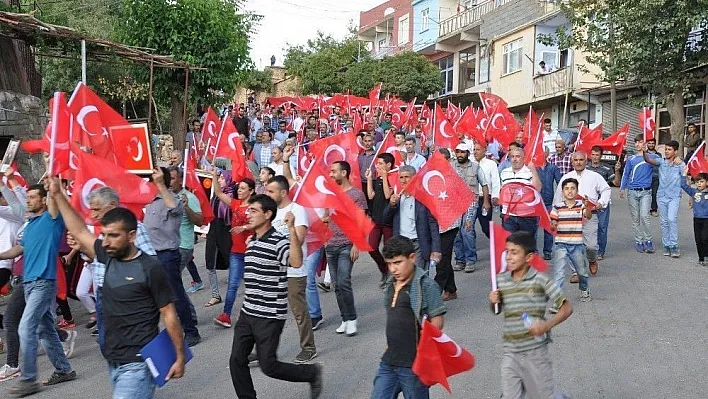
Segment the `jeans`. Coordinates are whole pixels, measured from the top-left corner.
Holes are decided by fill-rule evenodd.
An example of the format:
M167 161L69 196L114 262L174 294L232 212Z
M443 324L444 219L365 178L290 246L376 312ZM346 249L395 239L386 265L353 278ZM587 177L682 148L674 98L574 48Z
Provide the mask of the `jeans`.
M236 299L238 288L244 275L244 254L235 253L231 252L229 260L229 265L228 284L226 296L224 304L224 313L230 316L232 311L233 305Z
M556 243L554 247L552 265L553 263L553 273L556 284L562 289L565 278L566 271L566 267L569 263L577 273L579 278L579 288L582 292L588 289L588 284L589 270L585 247L583 244L574 244Z
M534 238L534 249L536 249L536 233L538 229L538 217L529 217L511 216L507 216L503 218L502 227L506 230L511 233L518 231L525 231L530 233Z
M479 200L478 198L476 217L479 222L482 231L488 239L490 237L489 228L489 223L492 219L493 213L493 207L489 210L486 216L482 215L483 209L483 198L480 194ZM491 199L488 195L489 202L491 205Z
M148 367L145 362L135 362L122 365L115 367L109 363L108 367L112 385L114 390L113 395L113 399L132 399L143 398L148 399L153 398L155 390L155 383Z
M590 219L584 221L583 228L583 239L586 251L586 255L589 261L593 262L597 261L597 257L598 237L598 220L595 216Z
M24 283L24 293L26 305L19 326L20 347L22 355L22 373L21 380L26 381L37 381L37 361L38 339L40 340L52 364L58 372L69 373L72 369L65 355L58 335L54 327L54 317L51 310L51 306L56 295L57 289L57 284L55 280L36 279L37 280Z
M384 245L392 236L392 226L388 226L376 224L369 236L369 243L373 250L369 254L377 265L383 277L384 276L388 275L388 268L382 255L379 249L379 245L382 238Z
M8 302L3 321L6 334L6 344L7 358L5 363L13 367L19 367L19 361L20 341L18 332L20 323L25 307L25 303L24 290L21 278L18 278L18 283L13 285L13 290Z
M180 270L183 271L186 267L191 277L193 282L198 283L202 283L202 280L200 276L196 266L193 260L193 254L194 250L190 249L180 248L179 250L181 258L180 265Z
M652 241L650 208L651 202L651 190L645 190L641 191L629 189L628 192L628 199L630 215L632 219L632 226L635 242L639 243L647 241Z
M548 232L544 229L543 253L544 255L552 255L552 253L554 242L554 236ZM546 205L546 209L550 212L552 208L552 205Z
M303 267L306 267L307 272L306 300L308 307L308 311L310 315L311 319L322 317L322 313L319 296L317 285L317 269L321 259L324 249L320 248L307 256L304 261Z
M253 384L248 363L248 356L252 351L255 345L261 371L266 375L272 378L293 382L313 382L317 375L317 366L310 364L296 364L281 362L277 360L277 351L281 334L286 320L254 317L241 312L234 326L234 335L231 353L229 361L231 378L238 399L256 399L256 393Z
M180 254L178 250L166 250L162 251L157 251L157 257L163 267L173 292L174 298L174 305L186 336L198 336L199 334L196 324L196 320L192 316L189 306L193 306L185 291L182 280L180 270Z
M674 198L658 197L660 224L662 235L662 242L665 247L673 248L678 246L678 211L680 204L680 198Z
M465 227L466 226L465 217L463 216L459 231L454 242L454 250L456 263L460 264L465 263L477 263L476 240L476 232L475 228L476 220L476 209L471 212L471 227L468 232Z
M598 235L597 239L598 243L598 253L604 256L606 249L609 223L610 215L610 207L609 203L607 207L597 212L598 213L592 216L596 217L598 221Z
M346 244L337 246L327 245L325 249L328 263L333 282L335 285L335 294L338 306L340 310L342 321L347 321L356 320L357 316L354 303L354 299L351 281L351 276L353 265L350 255L352 244Z
M379 368L374 380L374 387L371 395L371 399L394 399L398 397L398 392L402 390L404 398L409 399L425 399L429 398L429 388L421 382L417 375L413 373L411 368L403 367L395 367L382 360L379 365Z
M444 292L452 293L456 293L457 289L455 282L454 273L451 263L452 259L453 245L458 232L458 228L454 228L445 232L440 235L441 249L441 259L436 268L436 274L434 279Z

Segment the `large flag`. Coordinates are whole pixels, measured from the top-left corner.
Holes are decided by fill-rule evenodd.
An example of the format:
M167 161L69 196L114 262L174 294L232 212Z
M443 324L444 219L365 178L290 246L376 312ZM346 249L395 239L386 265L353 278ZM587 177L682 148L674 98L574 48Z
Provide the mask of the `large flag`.
M546 164L546 157L544 143L544 138L543 125L541 122L543 119L543 113L537 120L535 112L531 109L527 117L527 121L524 128L528 130L529 137L525 152L525 164L533 163L534 165L541 166Z
M422 330L418 345L414 362L412 366L412 371L418 376L422 383L428 386L432 386L439 383L451 394L450 387L448 381L448 377L467 371L474 367L475 363L475 358L470 352L463 348L426 319L423 321Z
M185 161L185 166L184 170L185 176L185 188L192 192L198 199L202 213L204 225L208 225L215 217L210 201L206 194L196 173L195 167L196 163L192 157L189 155Z
M76 150L78 157L78 169L75 174L74 189L72 199L72 206L91 224L91 212L88 200L88 194L95 189L105 186L110 187L116 191L119 197L121 205L131 210L140 221L143 217L143 207L154 200L157 195L157 189L154 184L121 168L117 165L107 160L80 150Z
M446 116L450 122L455 123L458 121L462 113L461 109L453 104L448 100L448 103L446 111Z
M434 142L437 147L450 148L454 149L458 145L460 141L452 125L443 112L439 104L435 103L435 121Z
M442 154L437 151L409 182L404 192L410 194L426 206L436 219L441 229L445 230L450 226L466 212L475 199L475 195Z
M619 156L620 156L622 152L626 145L627 137L629 130L629 123L626 123L617 131L611 135L596 144L602 147L604 151L609 151Z
M336 161L344 161L348 162L351 168L350 180L351 184L361 189L361 172L359 169L358 158L359 150L355 131L346 133L314 141L309 146L309 151L320 162L324 164L327 170L332 163Z
M654 119L652 108L648 107L643 107L643 110L638 114L639 120L639 126L643 133L644 141L650 140L655 138L655 117Z
M475 115L472 107L467 107L454 125L453 127L456 133L462 133L464 136L477 142L486 147L486 138L483 131L480 130L478 121Z
M111 138L116 161L118 165L127 170L132 171L139 171L141 172L151 170L153 165L152 163L149 139L146 126L144 125L126 126L118 127L114 128Z
M704 140L696 149L689 160L687 164L688 170L689 175L695 178L697 174L702 173L708 173L708 160L706 157L706 143Z
M49 138L50 144L49 148L50 160L50 174L56 176L70 168L70 115L68 111L64 92L55 92L53 98L50 102L50 111Z
M600 124L593 129L589 129L589 127L583 124L579 127L579 131L578 136L575 147L575 151L582 151L589 154L593 146L598 145L602 140L602 124Z
M201 141L207 145L207 147L204 155L211 160L216 152L216 147L222 127L222 123L217 115L210 106L207 113L202 129L201 136ZM230 118L227 114L224 118Z
M363 251L371 251L372 249L368 242L368 236L374 227L373 222L368 218L363 210L328 176L328 172L324 169L322 163L315 159L306 173L294 197L293 201L305 207L316 208L330 208L330 218L352 242L357 248Z
M533 186L522 183L513 182L505 184L501 187L499 201L507 209L507 213L513 215L523 217L539 217L539 225L551 234L555 235L555 230L552 229L550 217L542 199L541 195Z
M502 98L494 94L481 92L479 94L483 107L485 113L490 115L496 112L498 108L502 108L507 109L508 105Z
M513 114L509 111L505 102L499 96L489 95L484 95L483 99L484 109L481 116L478 117L480 128L484 131L488 143L496 139L504 148L508 147L510 143L514 141L516 134L522 129Z

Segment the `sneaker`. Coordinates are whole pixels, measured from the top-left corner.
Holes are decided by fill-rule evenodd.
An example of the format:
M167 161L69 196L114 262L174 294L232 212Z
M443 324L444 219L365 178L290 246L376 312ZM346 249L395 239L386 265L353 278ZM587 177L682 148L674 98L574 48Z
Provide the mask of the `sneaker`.
M679 258L680 256L680 251L678 246L673 246L675 247L671 248L671 257L674 258Z
M581 289L581 293L580 300L582 302L587 302L591 301L591 297L588 289L583 291Z
M20 368L18 367L14 367L10 366L7 364L3 365L5 366L0 367L0 382L2 382L7 381L20 376L21 375Z
M231 320L230 316L225 313L223 313L214 319L214 323L221 326L226 328L230 328L232 327Z
M55 385L61 383L70 381L76 379L76 372L72 370L73 371L67 372L54 372L49 379L43 382L42 385L47 386Z
M93 337L97 337L99 336L99 332L98 328L96 328L91 331L91 336Z
M465 269L465 264L463 263L456 263L456 264L452 266L453 271L461 271Z
M294 358L294 363L299 364L305 363L310 361L316 357L317 357L317 352L314 350L303 350Z
M310 319L312 320L312 330L315 331L319 329L323 324L323 317L321 316L318 317Z
M252 351L248 356L248 362L249 366L258 366L259 364L259 362L257 354L255 351Z
M325 292L330 292L331 290L331 285L323 282L318 282L317 285L318 288Z
M475 271L475 263L473 262L467 262L464 268L464 272L467 273L471 273Z
M637 242L635 247L636 251L640 253L644 253L645 251L644 244L640 242Z
M186 292L189 293L193 293L203 289L204 285L203 286L203 282L192 282L190 287L186 289Z
M186 344L190 347L192 347L196 345L201 342L201 336L197 334L195 335L185 335L184 340Z
M92 314L89 321L85 326L85 328L90 329L94 328L95 327L97 323L97 319L95 314L96 313Z
M551 260L552 258L552 254L550 253L544 253L543 258L545 260Z
M316 363L315 365L317 369L316 373L315 380L310 383L311 393L310 399L315 399L319 398L322 392L323 386L323 377L322 379L323 371L323 367L320 363Z
M355 319L356 320L351 320L347 322L346 327L346 335L350 337L351 337L357 334L357 320Z
M67 320L62 318L62 320L56 325L61 329L71 329L75 328L75 322L72 318L72 320Z
M665 246L663 248L663 256L670 256L671 254L671 249L669 247Z
M595 276L598 270L598 264L596 261L592 261L590 262L589 263L589 270L591 275L594 276Z
M348 322L344 321L342 321L342 324L334 331L338 334L342 334L346 332Z
M652 241L646 241L644 244L645 252L648 253L654 253L655 251Z
M78 334L75 330L67 330L68 336L65 342L62 342L62 346L64 350L64 353L67 359L70 359L73 355L75 344L76 338Z
M602 261L600 260L604 260L604 254L599 254L598 252L597 259L597 260Z
M23 397L31 395L40 391L41 385L36 381L28 381L20 380L18 383L8 388L9 394L14 397Z
M573 273L569 281L572 284L577 284L579 281L579 277L578 277L577 273Z

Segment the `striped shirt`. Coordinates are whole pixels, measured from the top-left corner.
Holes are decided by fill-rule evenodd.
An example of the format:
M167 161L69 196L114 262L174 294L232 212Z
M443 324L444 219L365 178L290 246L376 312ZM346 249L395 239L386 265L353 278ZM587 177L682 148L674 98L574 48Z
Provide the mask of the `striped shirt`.
M503 328L503 345L505 352L518 353L538 348L549 342L548 335L544 341L539 342L532 336L524 325L521 316L524 312L537 319L545 319L546 308L550 304L551 310L557 312L566 299L562 291L549 275L537 273L535 269L530 268L521 281L514 281L510 272L500 273L497 278L503 306L504 323Z
M529 168L525 165L517 172L513 171L512 167L504 168L500 173L500 182L502 187L508 183L522 183L528 185L532 185L533 174ZM502 213L507 215L507 205L502 203Z
M244 276L243 280L245 289L242 311L250 316L283 320L287 318L287 269L289 261L289 240L272 228L260 237L252 239L248 244L245 253Z
M583 202L580 200L576 200L574 205L570 207L564 202L560 204L555 204L550 213L550 218L558 222L556 230L557 234L555 238L556 243L579 245L583 245Z

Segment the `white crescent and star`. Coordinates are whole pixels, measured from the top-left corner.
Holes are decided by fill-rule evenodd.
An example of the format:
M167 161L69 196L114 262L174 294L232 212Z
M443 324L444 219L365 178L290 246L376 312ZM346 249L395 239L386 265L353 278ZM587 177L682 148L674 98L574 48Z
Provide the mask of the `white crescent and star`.
M230 148L234 151L237 151L236 146L234 143L235 138L236 139L239 139L239 133L237 132L233 132L227 137L227 141Z
M541 197L538 192L534 190L534 200L531 202L522 202L526 205L530 207L533 207L540 203Z
M325 179L327 179L323 176L321 175L316 177L315 182L315 188L321 193L327 195L331 195L333 196L336 195L325 186Z
M86 209L90 208L88 201L88 196L91 191L97 186L103 187L107 185L101 180L97 178L90 178L83 186L81 192L81 199L83 204Z
M342 160L346 160L346 151L340 146L336 144L330 144L332 145L328 146L324 153L324 156L325 164L329 165L331 164L327 163L328 156L332 151L336 151L342 155Z
M426 173L423 177L422 181L422 185L425 191L432 197L435 195L430 191L429 186L429 181L434 177L439 177L445 185L445 179L441 172L433 170ZM444 201L448 197L445 191L440 191L438 197Z
M137 151L137 155L132 157L132 158L135 162L139 162L142 160L144 153L143 147L141 142L140 141L137 137L132 137L130 141L131 143L135 143L136 145Z
M440 343L449 343L447 342L454 344L456 348L456 353L451 357L459 357L461 356L463 351L461 347L455 342L450 339L445 333L442 333L440 337L432 337L434 340Z
M442 136L446 138L451 138L452 136L445 133L445 127L448 123L448 121L447 120L443 120L440 125L439 127L439 131Z
M216 128L216 122L212 121L209 121L207 125L207 130L212 137L216 137L215 126Z

